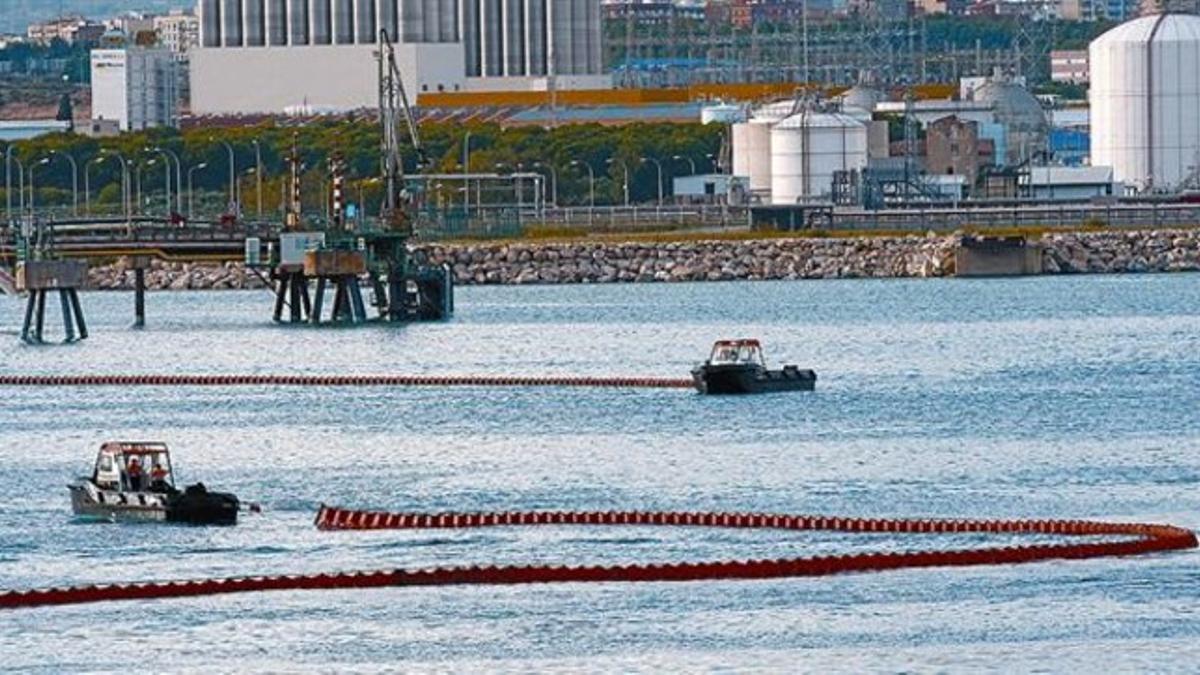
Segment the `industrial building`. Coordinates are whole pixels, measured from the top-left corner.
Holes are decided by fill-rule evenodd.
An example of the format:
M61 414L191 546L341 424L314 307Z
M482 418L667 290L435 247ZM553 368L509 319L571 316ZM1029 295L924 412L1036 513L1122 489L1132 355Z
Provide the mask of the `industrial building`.
M1092 42L1089 49L1090 82L1091 163L1095 166L1112 166L1115 180L1129 185L1140 191L1168 191L1196 185L1200 159L1200 15L1166 13L1142 17L1113 28Z
M747 120L731 124L733 175L746 177L751 194L760 202L780 206L820 202L879 204L885 192L889 201L960 199L985 178L1000 174L1006 176L1007 194L1016 194L1016 176L1032 166L1050 161L1050 118L1039 101L1014 79L999 73L987 78L964 78L961 98L895 101L865 80L828 102L781 101L752 110ZM903 140L890 139L888 118L910 125ZM1055 173L1048 180L1068 177L1063 173ZM1063 195L1076 194L1081 190L1063 190Z
M178 126L179 71L175 55L166 48L127 47L114 49L96 49L91 52L92 116L94 120L116 121L122 131L134 131L163 126Z
M611 87L611 77L602 74L600 0L200 0L201 46L192 53L192 110L194 114L279 113L296 106L346 110L375 106L377 97L375 54L381 29L388 32L397 44L397 58L411 93L601 89Z

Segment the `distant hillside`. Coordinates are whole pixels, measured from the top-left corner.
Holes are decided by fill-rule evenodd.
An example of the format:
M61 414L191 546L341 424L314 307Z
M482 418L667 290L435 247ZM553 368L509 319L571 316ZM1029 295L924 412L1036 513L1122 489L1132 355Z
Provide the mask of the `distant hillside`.
M90 18L99 19L107 18L122 12L135 11L152 11L159 12L178 8L195 7L195 0L0 0L0 33L9 34L24 34L27 26L31 23L47 19L62 13L82 15Z

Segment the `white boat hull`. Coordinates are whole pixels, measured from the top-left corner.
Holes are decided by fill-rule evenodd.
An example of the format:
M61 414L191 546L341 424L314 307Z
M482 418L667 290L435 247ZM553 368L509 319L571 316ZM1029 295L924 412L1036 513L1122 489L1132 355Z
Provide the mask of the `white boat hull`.
M165 499L167 495L144 492L125 492L110 490L102 490L89 481L79 481L68 486L71 497L73 513L78 516L115 521L165 521L167 513Z

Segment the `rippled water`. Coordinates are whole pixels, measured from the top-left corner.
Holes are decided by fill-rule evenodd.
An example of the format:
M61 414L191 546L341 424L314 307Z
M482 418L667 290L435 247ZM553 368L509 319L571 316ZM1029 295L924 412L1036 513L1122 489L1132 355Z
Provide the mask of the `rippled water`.
M1200 275L987 280L853 281L462 289L456 319L444 324L323 330L271 326L269 296L264 292L151 294L147 330L131 332L132 296L88 293L83 299L93 336L79 345L26 347L16 340L21 302L0 297L0 373L367 373L683 375L719 336L762 336L773 361L813 366L821 376L816 394L713 399L682 391L528 389L268 388L9 389L0 405L0 462L10 473L0 511L0 589L52 584L491 562L629 562L753 557L978 543L944 538L923 540L665 529L504 529L470 532L319 533L310 522L319 502L393 510L597 509L747 510L889 516L1056 517L1165 521L1200 529ZM797 580L639 585L615 584L297 592L13 611L0 615L0 668L229 670L330 669L542 670L759 668L769 670L1037 669L1194 670L1200 651L1200 554L1190 552L1140 558L910 571ZM70 514L65 482L89 470L98 442L118 438L164 439L173 446L179 474L263 503L265 513L224 529L77 523Z

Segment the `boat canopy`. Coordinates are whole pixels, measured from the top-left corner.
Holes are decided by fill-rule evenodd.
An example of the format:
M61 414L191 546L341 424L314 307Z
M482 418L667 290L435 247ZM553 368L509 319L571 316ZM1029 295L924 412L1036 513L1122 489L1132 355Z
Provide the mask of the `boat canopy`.
M103 443L100 449L101 453L109 453L114 455L127 456L162 455L169 455L169 450L166 444L161 442L110 442Z
M713 364L730 364L755 363L765 366L765 360L762 351L760 341L756 339L738 339L734 340L720 340L715 343L709 360Z

